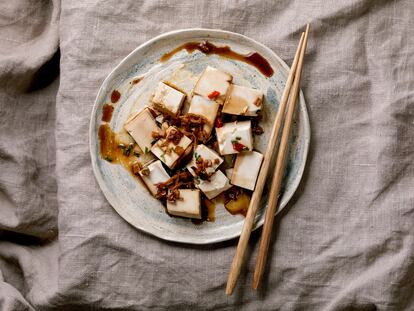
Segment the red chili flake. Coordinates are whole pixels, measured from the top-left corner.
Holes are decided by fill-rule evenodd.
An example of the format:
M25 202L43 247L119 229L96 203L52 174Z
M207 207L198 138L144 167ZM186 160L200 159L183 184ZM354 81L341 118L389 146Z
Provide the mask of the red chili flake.
M244 145L240 143L235 142L234 144L233 142L233 149L239 152L248 150L248 148Z
M215 90L216 91L211 92L208 96L209 99L212 100L218 97L219 95L220 97L220 92L219 92Z
M111 101L112 103L116 103L120 98L121 97L121 93L119 91L115 90L113 90L111 94Z
M215 122L215 126L216 128L220 128L223 127L223 121L219 118L217 118Z

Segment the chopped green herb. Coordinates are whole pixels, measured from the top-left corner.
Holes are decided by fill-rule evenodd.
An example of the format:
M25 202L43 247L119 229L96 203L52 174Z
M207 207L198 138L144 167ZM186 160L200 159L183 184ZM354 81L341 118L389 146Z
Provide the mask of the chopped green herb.
M133 153L136 157L140 157L140 155L137 151L133 151L135 152Z
M149 149L146 145L144 152L146 155L149 151Z
M122 149L125 149L126 148L124 144L120 143L122 144L118 144L118 147Z
M161 154L160 156L161 160L165 163L166 162L165 155L166 154Z
M133 147L133 145L131 142L126 149L124 149L123 153L125 156L129 156L131 151Z
M238 136L234 138L237 140L241 140L241 137Z
M197 160L199 156L197 152L195 152L194 155L195 159Z
M236 140L231 140L232 145L233 144L237 144L239 142Z
M111 162L114 160L109 156L106 156L105 159L106 161Z
M151 141L151 145L153 145L158 141L155 139Z

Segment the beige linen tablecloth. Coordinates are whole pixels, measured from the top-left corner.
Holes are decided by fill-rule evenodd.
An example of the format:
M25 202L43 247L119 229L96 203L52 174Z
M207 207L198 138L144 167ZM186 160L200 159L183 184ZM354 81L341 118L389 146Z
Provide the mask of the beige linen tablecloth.
M81 310L85 309L154 310L172 309L183 310L414 310L414 4L412 0L400 1L349 0L345 1L93 1L19 1L0 2L0 310ZM306 171L299 189L288 207L277 220L263 289L256 293L250 290L258 233L253 235L246 264L234 295L228 298L223 292L237 240L209 246L196 247L164 242L134 229L118 216L104 198L92 173L88 145L89 117L98 88L112 68L138 45L158 34L175 29L194 27L219 28L244 34L268 45L290 65L300 34L307 22L312 23L302 87L308 104L311 123L312 139Z

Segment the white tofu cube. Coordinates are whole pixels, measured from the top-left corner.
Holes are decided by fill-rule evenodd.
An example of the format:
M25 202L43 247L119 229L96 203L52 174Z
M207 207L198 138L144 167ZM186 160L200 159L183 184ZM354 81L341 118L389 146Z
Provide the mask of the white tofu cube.
M252 152L245 152L238 154L236 159L235 164L231 178L231 184L250 190L254 190L256 182L260 169L263 158L262 154L253 150Z
M191 146L192 142L187 136L183 135L177 146L172 141L166 142L166 139L160 139L152 146L151 150L154 155L170 168L174 168L181 158L188 154L191 150ZM179 131L173 125L166 130L167 137L171 131L174 130ZM178 152L179 150L184 152Z
M251 126L251 121L240 121L242 122L234 121L236 122L226 123L221 127L219 128L216 127L216 132L219 149L221 155L225 155L238 153L244 151L251 151L253 148L253 140Z
M131 117L127 121L124 125L125 130L130 134L144 153L148 153L152 147L151 142L153 141L152 134L153 131L159 131L159 128L156 123L151 113L148 108L145 108L139 112Z
M161 111L169 114L176 115L178 114L181 107L185 99L186 95L172 87L160 81L152 99L154 106Z
M193 156L191 160L187 166L187 168L193 176L197 176L192 168L197 166L196 161L196 160L200 158L205 161L207 161L207 160L211 162L211 166L206 168L206 173L211 174L213 174L219 166L223 163L223 159L214 151L206 146L201 144L196 147L193 153Z
M220 94L214 98L219 104L223 104L229 87L233 77L229 74L212 67L208 66L204 71L200 77L194 89L194 94L202 96L207 98L215 91Z
M146 153L137 145L135 145L129 153L130 154L139 154L139 158L135 161L132 161L131 164L139 162L141 166L142 166L154 161L155 160L155 156L147 149L148 152ZM121 131L116 134L117 138L118 146L120 145L124 145L126 149L122 150L126 151L131 143L133 144L135 140L131 137L128 132L124 131Z
M155 196L157 192L157 188L154 184L161 183L167 181L170 177L164 168L159 160L156 161L143 168L139 173L142 179L152 194Z
M179 189L180 194L180 198L173 202L167 201L167 209L168 213L172 215L184 217L191 218L201 219L201 206L200 191L192 189Z
M225 100L222 112L230 114L237 115L256 116L258 111L261 110L263 98L263 93L259 90L258 90L243 86L240 86L232 84L229 88L228 94Z
M195 185L198 188L206 195L208 199L212 199L217 196L224 191L229 189L231 186L227 177L219 170L213 174L210 178L210 181L203 180L199 180L199 183Z
M204 130L209 136L212 131L219 107L219 105L216 101L208 99L198 95L194 95L191 101L188 113L198 115L203 117L207 120L208 124L205 124Z

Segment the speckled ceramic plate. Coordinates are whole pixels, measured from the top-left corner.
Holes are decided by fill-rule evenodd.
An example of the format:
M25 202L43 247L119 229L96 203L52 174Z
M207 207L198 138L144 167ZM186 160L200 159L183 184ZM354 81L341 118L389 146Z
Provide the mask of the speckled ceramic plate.
M255 149L264 152L288 73L288 67L273 51L261 44L240 34L219 30L197 29L185 29L171 32L161 35L141 45L125 58L107 77L99 90L92 112L90 126L90 150L93 169L97 180L106 198L119 215L136 228L166 240L194 244L207 244L231 239L239 236L243 225L244 217L238 215L232 216L222 205L217 206L215 221L195 225L190 220L172 217L166 213L161 203L157 200L120 165L112 164L102 159L99 153L98 129L101 123L103 105L108 102L112 89L121 91L121 97L115 108L110 125L115 132L120 131L128 116L148 104L149 98L159 80L167 79L189 93L197 77L208 64L234 75L234 83L261 89L265 95L262 126L266 133L255 137ZM298 186L305 166L310 138L310 126L303 94L301 92L299 106L292 135L286 175L284 179L284 190L279 211L286 205ZM206 55L198 51L189 54L184 49L165 62L159 62L160 57L185 42L208 40L217 45L228 45L233 50L243 54L255 51L262 55L272 66L274 73L270 78L265 77L254 67L246 63L214 55ZM262 205L257 215L256 228L263 224L265 204L267 200L266 193L262 199ZM144 77L138 84L130 83L137 77Z

